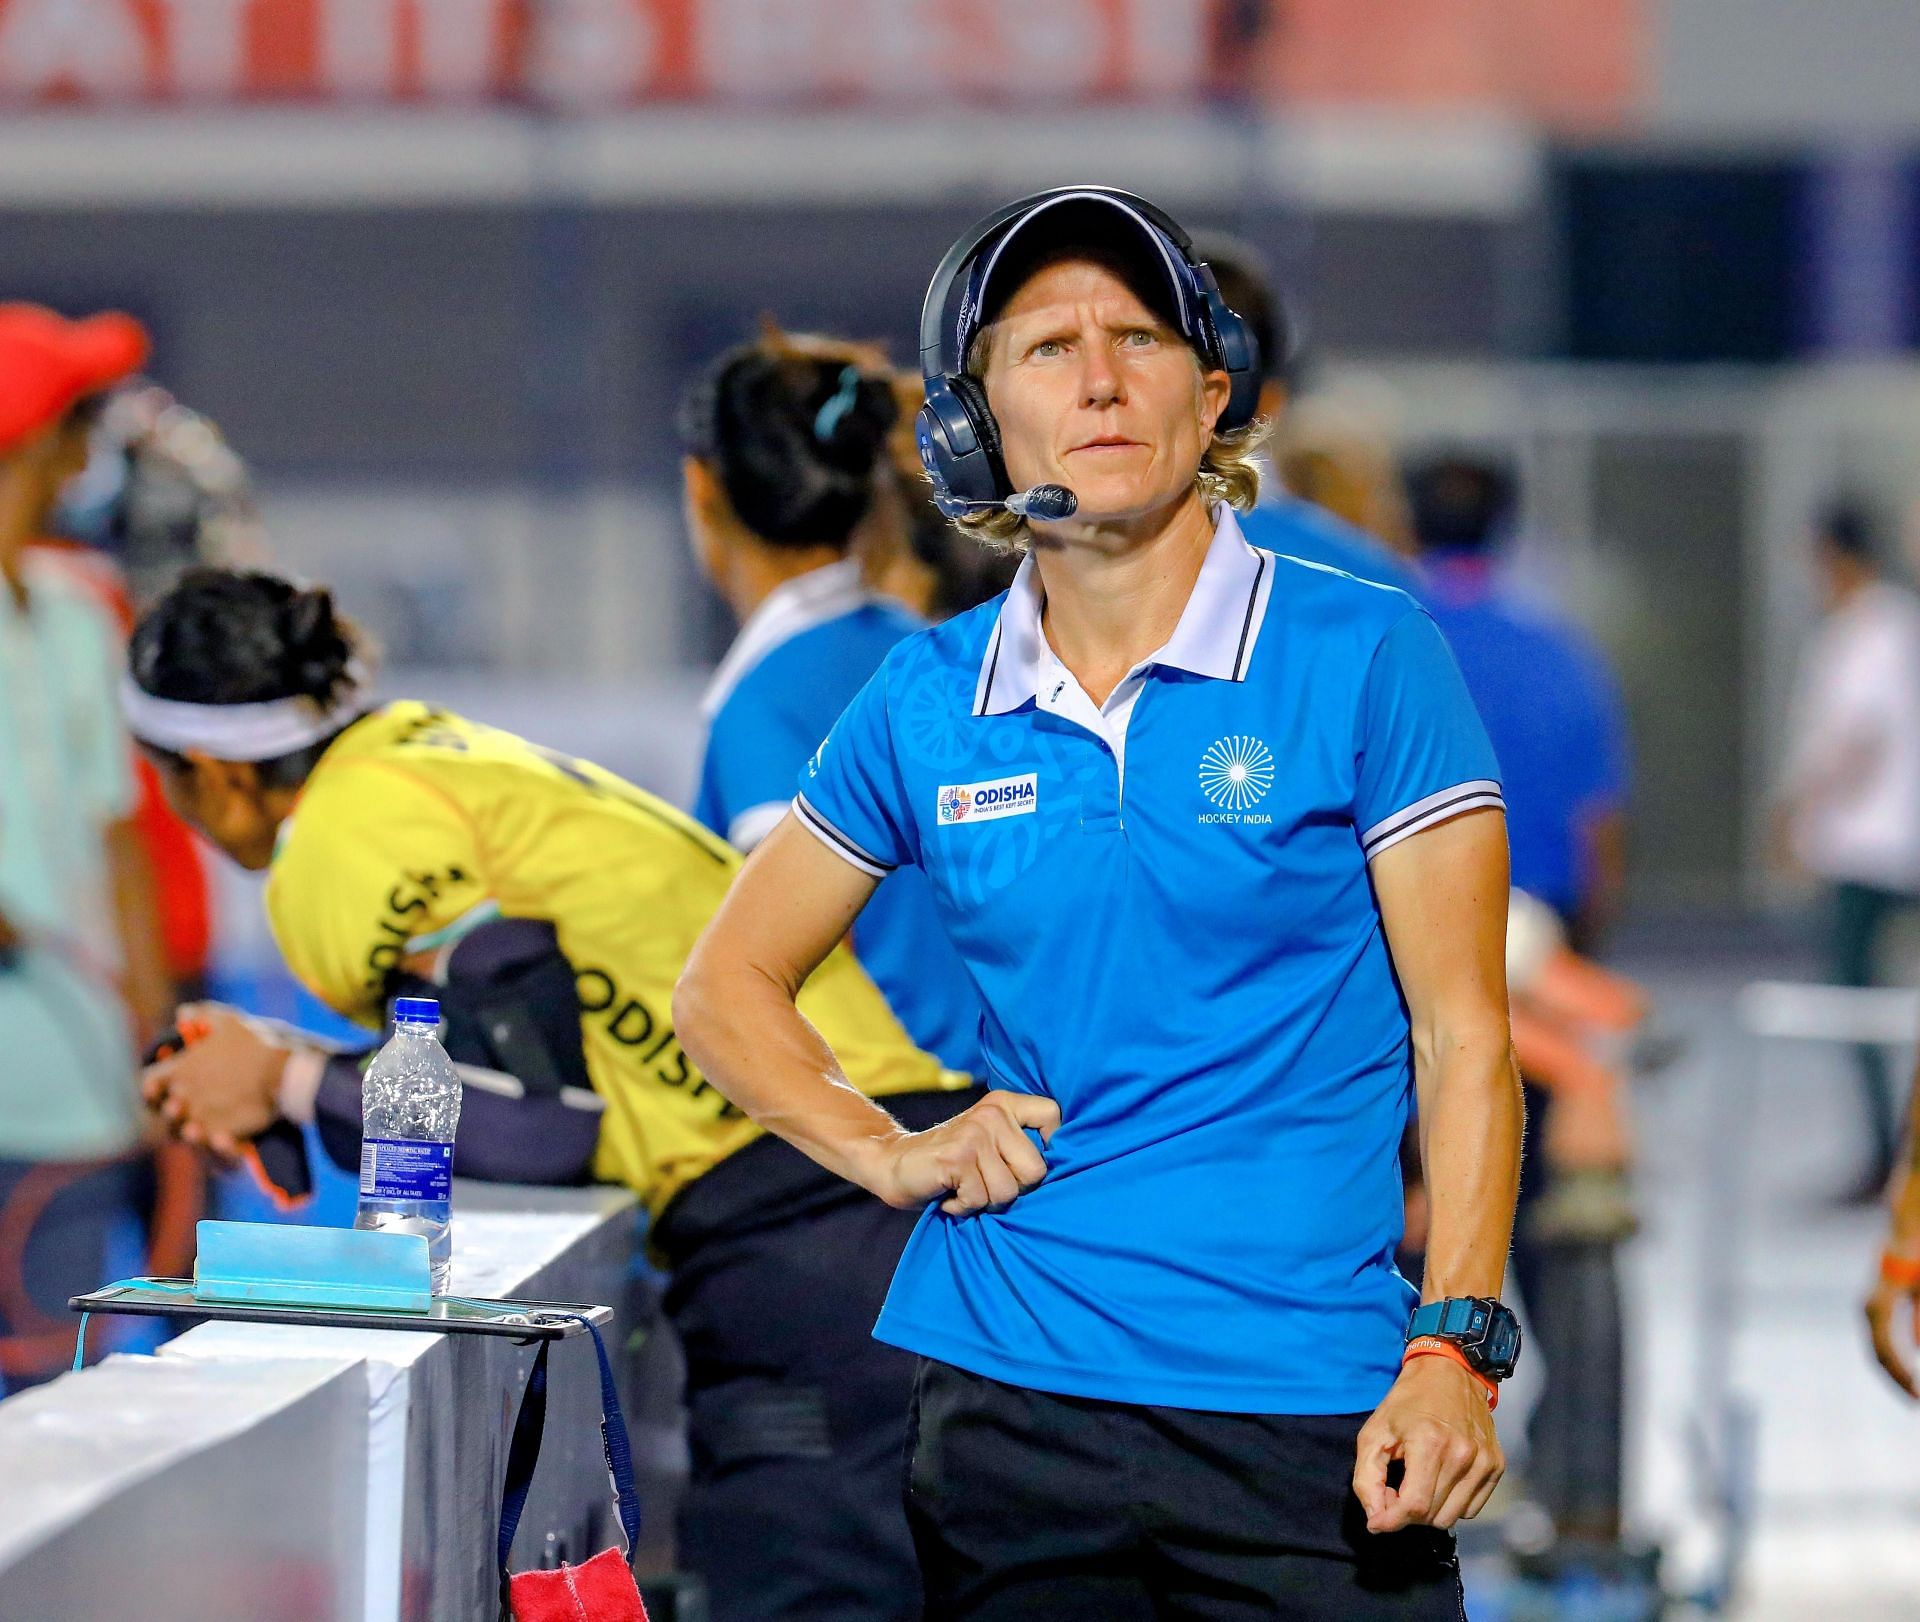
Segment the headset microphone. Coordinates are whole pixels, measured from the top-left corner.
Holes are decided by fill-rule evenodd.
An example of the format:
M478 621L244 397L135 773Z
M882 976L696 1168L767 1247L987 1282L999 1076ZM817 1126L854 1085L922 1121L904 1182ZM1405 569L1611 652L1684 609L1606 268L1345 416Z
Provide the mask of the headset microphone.
M1004 509L1019 516L1040 521L1057 521L1072 516L1077 510L1077 497L1069 488L1056 484L1040 484L1001 500L971 501L957 504L964 510Z

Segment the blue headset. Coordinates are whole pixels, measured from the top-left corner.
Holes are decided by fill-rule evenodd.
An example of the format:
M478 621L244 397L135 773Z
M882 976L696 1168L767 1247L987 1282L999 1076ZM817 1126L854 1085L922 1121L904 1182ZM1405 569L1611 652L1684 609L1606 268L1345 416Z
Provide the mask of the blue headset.
M1231 392L1217 429L1227 432L1244 426L1256 416L1261 379L1259 345L1247 323L1223 301L1212 270L1195 256L1190 236L1169 215L1137 195L1112 187L1084 185L1048 189L1004 206L976 223L947 253L932 278L922 310L918 345L926 399L916 421L916 441L939 507L949 516L1003 502L1015 493L1004 468L999 430L981 383L965 371L965 349L976 329L988 250L1033 214L1058 203L1079 199L1114 202L1137 216L1158 239L1175 282L1182 334L1212 366L1228 373ZM946 312L956 283L964 273L968 281L956 316L949 322Z

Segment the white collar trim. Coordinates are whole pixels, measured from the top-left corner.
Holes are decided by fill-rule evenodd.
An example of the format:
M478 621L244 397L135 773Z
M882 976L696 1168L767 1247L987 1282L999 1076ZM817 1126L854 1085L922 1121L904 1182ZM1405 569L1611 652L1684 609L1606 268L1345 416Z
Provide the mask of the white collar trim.
M1222 503L1210 546L1190 597L1172 636L1150 661L1213 679L1244 681L1265 615L1273 583L1273 555L1247 544L1231 508ZM1036 696L1044 642L1041 617L1045 596L1032 554L1023 560L1005 599L982 658L973 711L977 716L1009 713Z

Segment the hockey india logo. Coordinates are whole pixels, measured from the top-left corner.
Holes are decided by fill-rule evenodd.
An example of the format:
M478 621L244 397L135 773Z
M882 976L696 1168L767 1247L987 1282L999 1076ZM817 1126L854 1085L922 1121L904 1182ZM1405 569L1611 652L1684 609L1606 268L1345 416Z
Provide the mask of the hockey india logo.
M1199 768L1199 781L1202 792L1215 805L1229 811L1244 811L1260 803L1272 786L1274 775L1273 758L1270 751L1259 739L1245 735L1231 735L1216 741L1203 755Z

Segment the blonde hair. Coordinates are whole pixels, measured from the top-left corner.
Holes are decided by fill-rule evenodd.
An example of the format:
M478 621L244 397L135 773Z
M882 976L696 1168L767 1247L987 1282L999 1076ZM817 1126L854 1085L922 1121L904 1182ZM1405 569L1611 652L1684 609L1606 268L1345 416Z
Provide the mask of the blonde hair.
M1261 476L1260 453L1273 427L1269 418L1257 418L1237 430L1213 432L1194 479L1210 511L1223 502L1238 511L1250 511L1258 500ZM1025 554L1032 546L1033 536L1025 517L1002 509L965 513L951 520L957 528L995 554ZM967 370L977 379L983 369L990 326L982 329L969 347ZM1205 366L1196 352L1196 365Z

